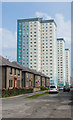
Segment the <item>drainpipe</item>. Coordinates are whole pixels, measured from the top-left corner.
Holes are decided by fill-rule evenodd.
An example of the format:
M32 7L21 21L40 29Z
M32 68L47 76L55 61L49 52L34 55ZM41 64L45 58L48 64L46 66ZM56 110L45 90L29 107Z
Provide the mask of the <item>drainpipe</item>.
M7 68L5 66L5 90L7 87L7 74L6 76L7 72Z
M42 85L42 75L41 77L41 87Z
M34 83L33 87L35 88L35 73L34 76Z
M45 87L47 87L46 84L46 76L45 79Z

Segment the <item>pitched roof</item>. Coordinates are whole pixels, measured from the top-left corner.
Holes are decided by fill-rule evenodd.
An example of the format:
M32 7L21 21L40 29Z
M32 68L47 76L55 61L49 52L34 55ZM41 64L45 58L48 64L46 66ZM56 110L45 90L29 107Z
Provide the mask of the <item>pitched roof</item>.
M11 62L15 65L16 65L22 69L22 71L31 72L29 68L24 66L19 63L15 61Z
M11 63L13 63L13 64L18 66L22 68L22 72L23 71L35 74L36 75L38 75L44 77L49 77L44 74L40 72L37 72L36 70L28 68L29 67L24 66L19 63L15 61Z
M8 66L20 69L22 69L16 65L15 65L11 62L5 58L1 56L0 57L0 66Z

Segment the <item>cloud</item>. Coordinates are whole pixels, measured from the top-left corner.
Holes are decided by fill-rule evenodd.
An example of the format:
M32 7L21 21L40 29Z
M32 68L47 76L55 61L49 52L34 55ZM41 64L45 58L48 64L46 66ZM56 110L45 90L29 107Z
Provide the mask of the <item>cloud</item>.
M66 42L71 42L71 21L70 20L66 21L65 20L64 16L61 14L56 14L55 16L55 20L57 24L57 36L59 37L63 37L64 38Z
M50 15L49 17L47 13L39 12L37 12L35 13L37 17L43 17L45 19L52 19Z
M13 33L10 31L6 29L0 28L0 37L2 32L2 54L5 58L7 55L7 59L8 57L12 62L12 60L16 60L17 44L16 37L17 36L15 31L15 33ZM1 50L0 53L1 55Z

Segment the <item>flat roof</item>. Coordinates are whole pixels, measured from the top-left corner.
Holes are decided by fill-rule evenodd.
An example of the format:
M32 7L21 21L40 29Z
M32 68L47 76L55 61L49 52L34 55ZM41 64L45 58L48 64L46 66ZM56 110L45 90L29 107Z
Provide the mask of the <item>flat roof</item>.
M65 42L66 41L62 38L57 38L58 41L60 41L60 40Z
M45 20L42 18L30 18L28 19L18 19L17 22L26 22L35 21L39 21L41 23L47 23L54 22L56 26L57 26L55 21L53 20L55 19Z
M65 50L69 50L67 47Z

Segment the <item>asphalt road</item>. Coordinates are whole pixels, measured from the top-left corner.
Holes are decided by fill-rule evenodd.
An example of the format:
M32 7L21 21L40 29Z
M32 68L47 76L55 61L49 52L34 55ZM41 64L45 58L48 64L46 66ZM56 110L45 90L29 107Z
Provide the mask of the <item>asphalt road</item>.
M61 92L63 91L59 92L58 94L48 94L41 96L40 96L35 99L24 99L23 95L22 97L12 98L7 98L2 100L2 117L5 118L72 118L73 114L72 116L73 108L73 91L69 92L70 93L66 92Z

